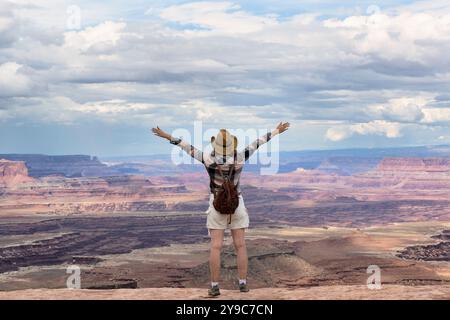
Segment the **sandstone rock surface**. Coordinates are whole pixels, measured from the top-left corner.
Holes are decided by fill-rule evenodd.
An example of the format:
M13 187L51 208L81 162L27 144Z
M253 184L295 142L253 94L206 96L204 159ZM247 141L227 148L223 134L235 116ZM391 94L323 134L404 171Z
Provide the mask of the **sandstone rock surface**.
M450 285L436 286L415 286L387 285L378 290L370 290L365 286L325 286L293 289L279 288L266 288L254 289L247 293L243 293L233 290L221 290L221 295L214 299L237 300L243 299L258 300L312 300L316 299L333 300L398 300L441 299L450 299ZM104 300L115 299L138 300L191 300L208 299L206 288L144 288L140 289L89 290L63 289L38 289L4 292L0 292L0 300L10 300L21 299L46 300L68 299L77 300Z
M11 161L3 159L0 159L0 186L2 185L9 186L25 182L30 182L34 180L28 176L28 169L23 161Z

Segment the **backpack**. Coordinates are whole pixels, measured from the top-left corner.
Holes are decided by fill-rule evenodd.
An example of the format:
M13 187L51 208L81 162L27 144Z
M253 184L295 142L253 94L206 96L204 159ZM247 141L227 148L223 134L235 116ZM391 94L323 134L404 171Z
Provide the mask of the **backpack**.
M216 210L217 211L222 214L230 214L230 223L231 221L231 214L233 214L239 205L239 196L238 192L237 187L230 179L233 175L235 167L235 161L229 171L228 175L224 176L219 164L217 164L218 171L223 178L224 182L214 194L214 198L213 205Z

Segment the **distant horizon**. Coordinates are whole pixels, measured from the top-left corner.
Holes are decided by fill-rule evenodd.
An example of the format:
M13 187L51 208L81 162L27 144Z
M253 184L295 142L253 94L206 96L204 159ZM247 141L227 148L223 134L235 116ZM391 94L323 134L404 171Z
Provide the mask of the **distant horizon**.
M290 150L281 150L280 153L310 152L333 151L341 151L364 150L386 150L404 149L413 148L446 147L450 148L450 144L439 144L435 145L412 145L396 146L376 147L372 147L336 148L312 149ZM105 158L122 158L147 157L170 156L170 150L166 153L142 154L118 155L102 155L86 153L24 153L19 153L15 152L9 153L1 152L0 150L0 155L32 155L55 156L85 156L96 157L100 159Z

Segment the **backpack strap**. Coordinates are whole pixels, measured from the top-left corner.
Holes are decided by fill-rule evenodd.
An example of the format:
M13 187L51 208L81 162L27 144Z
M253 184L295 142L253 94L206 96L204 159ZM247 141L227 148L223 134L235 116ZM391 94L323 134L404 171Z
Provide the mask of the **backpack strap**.
M237 152L235 149L234 154L233 164L230 170L230 177L233 173L234 175L235 165L236 167L237 156Z
M234 172L236 163L237 153L235 149L233 159L233 163L229 171L229 178L230 182L234 184ZM231 224L232 216L230 213L229 217L228 224Z
M231 178L234 178L234 173L236 162L237 156L236 149L234 152L234 157L232 166L230 167L228 175L231 181ZM233 183L234 185L234 180Z

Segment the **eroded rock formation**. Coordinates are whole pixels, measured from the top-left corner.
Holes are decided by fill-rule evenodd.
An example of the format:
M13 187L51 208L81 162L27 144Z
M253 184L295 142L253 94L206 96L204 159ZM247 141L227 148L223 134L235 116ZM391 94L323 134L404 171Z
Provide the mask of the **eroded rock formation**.
M30 177L41 177L53 175L58 175L67 177L98 176L117 174L117 173L109 169L108 166L100 162L97 157L92 157L88 155L57 155L23 154L5 154L0 155L0 159L5 159L13 161L21 161L25 163L29 170Z
M0 159L0 189L2 186L8 186L10 187L20 183L29 182L33 181L33 179L29 177L28 173L28 169L23 161L11 161L3 159Z

